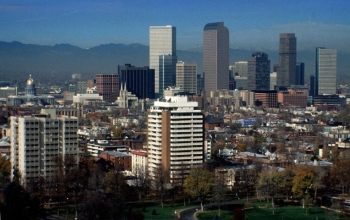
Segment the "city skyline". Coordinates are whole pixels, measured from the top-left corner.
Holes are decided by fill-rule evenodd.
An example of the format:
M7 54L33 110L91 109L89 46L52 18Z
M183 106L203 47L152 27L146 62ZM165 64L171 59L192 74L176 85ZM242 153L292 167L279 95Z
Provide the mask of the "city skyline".
M177 35L178 49L187 49L202 46L202 27L209 22L225 22L225 26L230 30L230 47L260 50L269 49L278 50L278 33L295 33L298 37L298 50L309 49L322 46L350 52L350 41L347 37L350 33L350 18L346 15L350 7L350 2L342 1L325 1L313 2L295 1L291 2L269 1L260 2L256 1L243 2L227 1L220 4L210 1L200 2L187 2L183 1L175 2L143 1L135 1L131 2L121 1L116 2L102 1L97 2L89 1L62 1L55 3L30 0L25 2L15 2L11 1L0 3L0 16L2 31L1 41L19 41L25 43L45 45L52 45L62 43L67 43L85 48L108 43L121 43L126 44L137 43L148 45L148 26L156 26L171 25L177 27Z

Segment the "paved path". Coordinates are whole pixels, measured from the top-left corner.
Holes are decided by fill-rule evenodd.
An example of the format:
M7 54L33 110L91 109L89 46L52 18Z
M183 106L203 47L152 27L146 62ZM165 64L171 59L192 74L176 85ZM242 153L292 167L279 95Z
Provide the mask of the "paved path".
M193 207L186 209L184 209L179 212L179 216L178 220L198 220L196 217L196 212L199 211L200 211L200 206L195 206L197 207ZM236 200L226 201L221 203L221 206L228 204L241 204L246 203L247 200L245 199L239 199L241 200ZM219 204L217 203L213 203L211 204L205 204L203 209L211 207L216 206ZM250 198L249 201L250 202L254 202L258 200L254 198Z

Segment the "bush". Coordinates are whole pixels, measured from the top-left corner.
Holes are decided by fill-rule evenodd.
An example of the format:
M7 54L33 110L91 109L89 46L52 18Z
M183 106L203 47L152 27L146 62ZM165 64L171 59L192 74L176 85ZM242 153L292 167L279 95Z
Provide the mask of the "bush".
M156 210L157 209L153 209L152 214L153 215L157 215Z
M284 200L282 199L276 199L275 203L278 205L283 206L284 204Z
M245 218L244 214L241 208L236 208L234 212L234 215L233 220L244 220Z

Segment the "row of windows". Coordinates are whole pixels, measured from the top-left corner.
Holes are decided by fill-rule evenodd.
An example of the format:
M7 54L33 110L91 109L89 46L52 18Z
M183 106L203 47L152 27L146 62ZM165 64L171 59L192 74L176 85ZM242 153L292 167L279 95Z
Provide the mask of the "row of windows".
M38 125L38 122L27 122L24 124L29 125Z

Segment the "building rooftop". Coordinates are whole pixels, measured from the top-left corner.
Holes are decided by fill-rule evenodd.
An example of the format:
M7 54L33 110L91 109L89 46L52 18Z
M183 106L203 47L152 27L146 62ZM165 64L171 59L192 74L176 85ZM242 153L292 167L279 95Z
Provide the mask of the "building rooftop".
M204 30L216 30L219 26L223 26L224 22L216 22L212 23L209 23L205 25Z
M103 154L107 154L117 157L131 157L131 154L126 153L122 152L114 151L104 151L100 153Z

